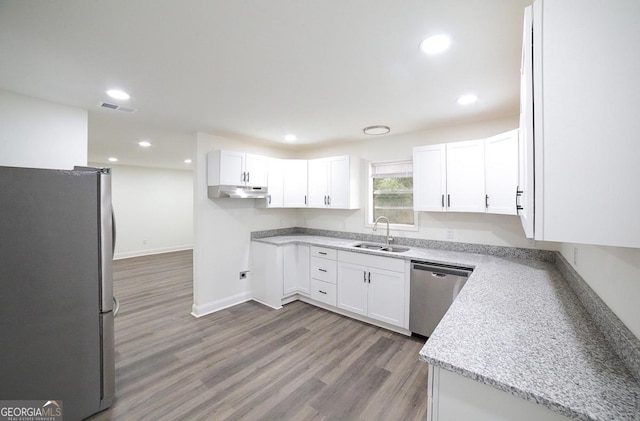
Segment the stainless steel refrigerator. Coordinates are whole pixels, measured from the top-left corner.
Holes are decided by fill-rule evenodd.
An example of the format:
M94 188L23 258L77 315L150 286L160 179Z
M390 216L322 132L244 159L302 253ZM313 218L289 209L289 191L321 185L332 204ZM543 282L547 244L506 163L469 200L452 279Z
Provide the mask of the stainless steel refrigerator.
M109 169L77 167L71 171L6 167L0 167L0 400L62 400L64 420L80 420L109 407L113 400L115 386L114 341L114 306L117 313L112 286L113 245L115 236L111 201L111 177Z

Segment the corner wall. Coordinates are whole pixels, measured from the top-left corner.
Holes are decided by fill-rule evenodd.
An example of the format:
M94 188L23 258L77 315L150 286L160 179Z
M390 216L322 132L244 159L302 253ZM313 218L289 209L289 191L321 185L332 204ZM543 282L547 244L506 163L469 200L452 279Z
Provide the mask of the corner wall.
M615 314L633 333L638 339L640 336L640 249L579 244L562 243L560 251L564 257ZM576 258L574 263L574 250L578 250Z
M5 91L0 90L0 165L7 166L71 170L74 166L87 166L88 137L88 114L87 110L54 103Z
M295 226L297 209L263 209L255 207L255 201L261 199L209 199L207 195L207 180L206 153L217 148L283 158L290 157L286 152L256 144L199 133L195 135L196 153L193 189L194 195L194 294L193 315L197 317L251 299L250 284L251 273L246 280L239 280L239 272L249 270L250 232L255 231Z

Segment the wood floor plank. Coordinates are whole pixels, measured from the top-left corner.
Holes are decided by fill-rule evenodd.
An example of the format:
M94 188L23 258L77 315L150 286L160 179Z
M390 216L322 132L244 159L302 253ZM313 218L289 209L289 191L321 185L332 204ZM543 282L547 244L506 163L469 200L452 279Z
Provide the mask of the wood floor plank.
M199 318L190 315L192 300L192 252L183 251L158 255L119 260L114 263L114 292L120 298L121 308L115 324L116 359L116 395L113 407L92 417L91 421L124 420L421 420L426 416L427 366L416 359L423 344L420 340L391 332L297 301L276 311L255 302L248 302Z

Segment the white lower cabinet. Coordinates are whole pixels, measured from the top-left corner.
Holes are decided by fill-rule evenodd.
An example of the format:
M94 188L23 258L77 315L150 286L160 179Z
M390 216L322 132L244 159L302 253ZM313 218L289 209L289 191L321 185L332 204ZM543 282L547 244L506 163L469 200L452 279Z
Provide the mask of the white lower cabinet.
M341 251L338 254L338 301L337 306L342 309L399 327L405 327L406 300L406 279L403 260Z
M337 273L336 252L335 250L322 247L312 246L310 251L311 259L310 266L311 288L311 298L331 306L336 306L336 285Z
M482 383L435 366L429 364L428 399L427 421L454 421L463 420L486 421L508 421L512 420L525 421L566 421L570 420L563 415L553 411L542 405L532 402Z
M296 244L283 245L283 296L287 296L296 293L310 294L310 253L308 245Z
M404 259L378 256L369 254L349 252L323 247L300 244L275 245L254 241L251 245L251 281L252 295L255 300L274 308L281 308L282 304L299 299L360 320L406 334L411 334L408 330L409 313L409 289L408 264Z

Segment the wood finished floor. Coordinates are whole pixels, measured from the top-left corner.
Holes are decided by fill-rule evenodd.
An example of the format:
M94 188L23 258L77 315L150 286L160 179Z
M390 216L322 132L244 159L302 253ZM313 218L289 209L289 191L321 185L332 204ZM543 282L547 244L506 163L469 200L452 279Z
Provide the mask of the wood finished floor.
M192 253L188 251L115 261L114 290L122 304L115 325L116 359L116 395L113 407L89 419L93 421L116 420L417 420L425 419L427 398L427 365L417 360L422 341L368 325L301 302L295 302L275 311L251 301L195 320L190 314L192 299Z

